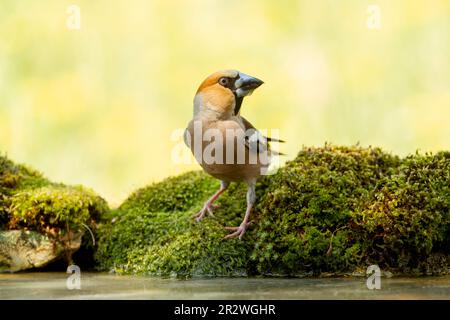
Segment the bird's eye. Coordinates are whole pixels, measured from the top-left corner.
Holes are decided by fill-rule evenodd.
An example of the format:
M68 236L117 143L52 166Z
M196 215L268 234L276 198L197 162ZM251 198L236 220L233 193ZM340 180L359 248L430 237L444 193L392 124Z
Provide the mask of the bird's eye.
M229 82L229 79L225 77L223 77L219 79L219 83L223 86L227 86Z

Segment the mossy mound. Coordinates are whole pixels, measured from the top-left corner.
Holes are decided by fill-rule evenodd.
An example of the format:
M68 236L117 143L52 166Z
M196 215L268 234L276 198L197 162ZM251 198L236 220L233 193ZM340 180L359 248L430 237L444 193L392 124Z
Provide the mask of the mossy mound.
M156 212L157 211L163 211L167 212L174 211L186 211L197 205L207 197L211 195L211 190L218 188L219 184L217 180L212 179L200 172L194 172L176 177L170 177L166 179L161 183L156 183L144 188L138 190L131 194L127 200L120 206L121 209L134 208L138 207L144 210Z
M246 185L234 183L218 202L220 208L215 211L216 219L207 218L198 224L190 217L202 207L204 201L218 188L219 182L203 173L193 172L165 180L134 192L100 227L100 242L96 257L100 269L114 270L118 272L163 275L203 276L256 275L292 275L319 274L324 272L343 273L365 268L371 264L378 264L382 269L406 273L445 273L448 269L447 259L449 252L450 159L447 153L408 156L404 160L375 148L326 146L321 148L303 148L295 159L289 162L274 175L264 177L257 184L257 204L252 216L253 223L243 240L221 240L227 233L222 226L239 224L244 216Z
M8 206L9 208L9 198L21 190L37 188L51 183L39 173L23 165L17 165L4 156L0 155L0 229L5 229L9 221Z
M440 152L434 155L430 154L409 156L403 160L398 173L380 184L375 193L372 201L365 204L363 210L355 213L353 221L356 225L355 230L355 240L362 244L367 263L378 263L384 266L404 273L423 274L432 274L447 273L449 264L450 242L450 152Z
M360 211L366 204L372 201L374 191L383 178L388 179L397 173L400 162L399 158L383 152L379 148L343 147L326 146L322 148L304 148L294 160L289 162L275 175L266 177L262 182L267 186L257 206L258 217L257 232L253 233L255 244L251 258L257 272L265 274L276 273L292 275L307 272L318 274L322 272L342 272L350 270L361 262L362 254L361 249L362 243L354 240L351 227L353 214Z
M86 226L95 230L96 221L109 210L106 202L92 191L80 186L69 186L51 182L38 172L22 165L15 164L4 156L0 156L0 230L23 230L34 231L46 236L61 245L78 236L86 230ZM92 243L90 235L88 241Z
M191 218L192 214L200 210L204 200L219 186L219 182L200 172L192 172L176 177L167 179L135 192L116 210L112 212L111 220L107 221L100 225L100 233L99 246L96 256L101 269L113 269L118 272L129 273L141 273L157 275L208 275L212 276L223 275L243 275L246 271L246 244L222 241L223 235L223 228L218 220L206 219L201 223L197 223Z

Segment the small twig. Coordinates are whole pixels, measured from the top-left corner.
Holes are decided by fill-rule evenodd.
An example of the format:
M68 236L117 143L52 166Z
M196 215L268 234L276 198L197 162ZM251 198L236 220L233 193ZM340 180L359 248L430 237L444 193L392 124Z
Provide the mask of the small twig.
M95 245L95 238L92 231L91 230L86 224L82 223L82 224L89 232L92 238L93 244L94 247Z
M329 247L326 253L327 256L330 256L332 253L332 243L335 233L339 230L343 229L347 227L345 224L344 226L343 226L339 228L338 228L332 232L332 235L330 241Z

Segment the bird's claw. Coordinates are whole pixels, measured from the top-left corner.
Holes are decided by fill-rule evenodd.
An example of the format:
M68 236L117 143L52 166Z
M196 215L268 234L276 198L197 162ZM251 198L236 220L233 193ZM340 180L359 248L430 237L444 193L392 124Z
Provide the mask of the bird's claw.
M241 240L251 222L245 223L244 222L238 227L225 227L226 230L230 231L234 231L234 232L224 237L223 239L229 239L238 237Z
M215 209L219 207L218 205L210 204L206 203L202 209L197 213L192 216L198 222L200 222L205 216L207 212L209 216L213 218L215 217L213 213L213 208Z

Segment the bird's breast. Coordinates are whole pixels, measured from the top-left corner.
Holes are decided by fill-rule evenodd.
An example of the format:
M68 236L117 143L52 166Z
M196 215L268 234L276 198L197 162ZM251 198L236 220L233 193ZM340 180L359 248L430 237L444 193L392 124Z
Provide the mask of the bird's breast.
M187 143L197 161L208 174L220 179L230 181L238 181L250 178L258 177L261 173L261 168L267 166L258 152L252 152L246 144L245 132L240 123L236 120L214 121L205 121L201 119L195 119L189 123L187 131L188 132Z

